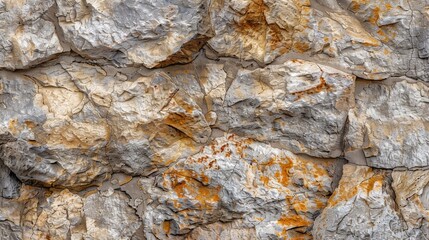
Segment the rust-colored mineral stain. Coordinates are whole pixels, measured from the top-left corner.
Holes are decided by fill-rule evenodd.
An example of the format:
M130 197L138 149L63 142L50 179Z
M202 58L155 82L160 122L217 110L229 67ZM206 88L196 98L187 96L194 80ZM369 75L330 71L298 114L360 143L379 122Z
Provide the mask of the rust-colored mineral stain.
M361 6L360 5L360 4L356 2L352 2L350 5L350 8L352 12L357 12L359 11Z
M27 128L32 129L36 127L37 125L33 122L29 120L25 120L24 123L25 124Z
M219 186L215 187L205 185L209 183L209 179L206 175L202 174L198 174L192 170L171 170L164 174L171 176L172 182L172 186L173 190L179 198L188 198L197 200L200 204L202 209L207 209L211 208L210 204L214 203L219 202L220 198L219 196L220 188Z
M171 225L170 221L165 221L162 223L162 227L163 229L165 234L169 234L171 229Z
M246 14L242 17L239 20L236 24L236 31L242 35L248 37L252 37L256 40L262 44L259 46L251 46L254 48L259 48L264 47L263 51L271 49L275 49L281 53L279 54L287 53L290 49L290 44L283 36L282 32L290 32L291 35L293 29L282 29L276 24L268 24L265 15L265 13L268 9L263 0L255 0L251 1L247 8Z
M325 208L326 204L325 202L318 200L320 199L315 199L314 201L316 205L316 206L318 209L322 209Z
M372 11L371 17L367 20L371 23L374 24L376 24L380 16L380 9L377 5L377 7L375 7Z
M292 93L292 95L296 96L298 98L295 100L299 100L302 96L307 95L315 94L319 93L324 90L329 91L331 91L331 85L327 84L325 79L323 78L325 77L320 77L320 83L316 86L310 89L305 90Z
M295 42L293 46L295 50L301 53L303 53L309 50L310 48L309 44L304 42Z
M265 186L267 187L269 182L269 177L262 175L261 177L260 175L260 180L264 185Z
M380 186L381 187L383 183L384 177L383 175L376 175L365 181L361 183L362 188L366 189L366 193L368 194L372 191L375 190L379 190L381 189L376 186Z
M308 209L306 204L305 202L307 201L300 201L298 202L297 202L293 204L293 208L298 212L304 212L308 211Z
M288 227L306 227L311 225L312 223L308 220L303 217L304 216L296 215L286 215L288 216L283 216L278 220L278 224Z
M330 207L335 206L341 202L347 201L356 195L358 191L358 186L355 186L351 188L347 189L346 189L343 187L339 186L335 192L334 191L334 195L329 198L328 203L328 207Z
M384 176L380 174L376 174L368 179L352 187L348 186L342 186L340 181L340 186L335 190L334 194L328 201L328 206L334 206L341 202L346 201L357 195L357 194L359 190L364 190L368 195L371 191L376 190L380 190L376 187L376 183L381 188L383 182Z
M290 159L286 158L284 158L277 162L280 168L280 171L277 171L274 175L278 182L282 184L282 185L286 187L288 186L290 182L289 175L289 170L293 167L293 163Z

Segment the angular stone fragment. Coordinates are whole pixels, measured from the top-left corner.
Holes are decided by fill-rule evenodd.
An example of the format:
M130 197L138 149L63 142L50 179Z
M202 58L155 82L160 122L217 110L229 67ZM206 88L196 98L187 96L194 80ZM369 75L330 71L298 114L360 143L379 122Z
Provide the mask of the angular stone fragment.
M396 196L396 201L403 217L409 228L419 228L423 230L426 229L426 234L429 234L429 170L402 171L396 170L392 172L393 181L392 186Z
M393 239L426 239L424 229L408 227L401 214L398 210L396 206L389 176L389 171L378 170L374 170L368 167L346 164L343 169L343 174L338 187L330 198L326 207L316 220L312 231L314 239Z
M376 80L384 79L391 76L404 75L425 81L429 81L428 68L429 44L427 40L428 32L429 15L423 9L427 9L427 3L418 0L402 1L365 1L355 0L333 1L309 1L283 0L279 1L263 0L254 1L242 0L234 0L222 1L213 1L210 8L211 18L211 23L215 31L215 36L208 42L210 47L220 56L231 56L246 60L254 60L262 65L270 63L278 57L287 53L310 53L313 60L320 62L328 62L332 65L345 69L362 78Z
M0 238L8 236L12 239L56 239L60 240L73 239L130 239L140 226L141 222L135 214L135 210L128 205L129 198L124 193L112 190L104 192L87 192L86 195L73 193L68 190L55 190L49 191L45 189L23 186L19 199L1 201L9 208L0 208L0 232L6 233L0 236Z
M164 239L187 233L198 225L237 219L243 219L246 228L254 228L245 231L256 231L257 238L264 239L270 238L277 239L297 237L305 239L311 239L309 233L313 220L324 206L329 195L332 191L334 164L341 164L332 160L320 160L297 156L287 151L273 148L268 145L234 135L229 135L215 139L213 143L203 148L201 152L179 162L164 173L152 183L142 179L141 183L150 199L143 209L146 237L150 239L154 237Z
M7 198L15 198L19 196L19 191L21 183L16 177L14 173L12 173L8 167L6 167L0 160L0 197Z
M346 146L346 156L350 161L363 163L373 167L386 168L404 167L409 168L429 166L429 128L429 88L425 84L408 81L404 80L395 82L390 85L372 84L363 87L361 91L357 93L356 103L357 103L356 109L349 112L349 121L348 132L345 138Z
M89 58L104 58L110 60L119 65L131 65L138 64L150 68L171 63L188 62L193 59L193 55L205 43L207 30L204 21L206 17L205 1L201 0L179 1L170 2L165 0L159 1L140 0L136 1L127 1L117 0L113 1L77 0L70 1L62 0L57 0L59 6L58 17L60 26L64 34L65 39L70 42L72 49Z
M308 16L310 1L298 1L294 0L286 1L260 0L253 1L245 0L229 0L225 1L217 0L211 2L210 9L211 22L215 32L215 36L209 40L209 45L222 56L232 56L247 60L255 60L261 63L270 63L277 57L291 50L294 44L293 34L306 25ZM295 43L295 47L303 51L307 50L308 46L306 43Z
M325 66L302 60L290 60L281 65L272 65L262 69L239 71L236 78L229 88L225 98L225 103L228 114L230 130L240 134L261 140L275 142L295 153L304 153L319 157L338 157L341 153L341 141L348 110L354 106L354 76L345 73Z
M0 157L4 163L21 180L51 186L62 186L76 188L99 183L109 176L112 171L120 171L132 174L148 175L175 162L178 158L187 156L196 151L198 144L206 142L211 134L211 130L201 109L185 90L174 84L169 76L162 72L128 80L126 75L122 74L113 68L102 68L86 64L64 63L32 70L19 74L4 72L0 75L2 110L0 126L17 139L1 145Z
M84 236L94 239L130 239L142 223L135 212L135 210L128 205L128 198L124 193L116 191L109 191L111 192L103 193L93 194L85 198L83 211L85 215L85 220L87 232Z
M57 35L53 23L43 18L43 16L54 4L54 0L31 0L29 1L2 1L0 4L0 68L15 69L25 68L32 66L48 59L54 55L62 52L63 48Z

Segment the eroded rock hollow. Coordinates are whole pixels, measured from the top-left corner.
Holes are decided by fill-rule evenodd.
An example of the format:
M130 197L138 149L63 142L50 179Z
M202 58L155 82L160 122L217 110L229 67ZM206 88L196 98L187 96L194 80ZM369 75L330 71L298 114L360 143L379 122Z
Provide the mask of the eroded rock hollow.
M0 240L78 240L231 239L377 239L429 239L429 2L423 0L98 0L0 0Z

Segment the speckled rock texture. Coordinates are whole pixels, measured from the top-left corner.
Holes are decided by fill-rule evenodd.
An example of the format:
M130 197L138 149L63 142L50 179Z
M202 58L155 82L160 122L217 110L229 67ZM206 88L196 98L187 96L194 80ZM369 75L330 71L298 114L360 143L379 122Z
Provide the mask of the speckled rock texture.
M0 240L193 240L314 239L318 240L355 239L401 239L429 240L429 2L423 0L93 0L0 0Z

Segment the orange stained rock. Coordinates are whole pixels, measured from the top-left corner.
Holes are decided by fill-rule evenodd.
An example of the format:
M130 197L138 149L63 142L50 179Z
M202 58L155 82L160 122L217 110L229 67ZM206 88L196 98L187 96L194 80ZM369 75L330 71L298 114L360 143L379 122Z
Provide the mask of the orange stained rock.
M310 45L308 43L302 42L296 42L293 44L294 50L295 50L299 52L299 53L303 53L309 50L310 49Z
M290 181L289 178L289 171L293 166L293 164L291 160L287 159L284 159L288 162L279 162L278 164L280 167L280 171L277 171L274 175L278 182L282 184L282 185L286 187L288 186Z
M316 206L318 209L322 209L326 207L326 203L322 201L321 201L318 199L314 199L314 203L315 201Z
M376 24L380 16L380 9L377 5L377 7L375 7L372 11L371 17L367 20L371 23L374 24Z
M184 199L188 198L188 199L192 200L192 199L196 200L200 203L200 207L204 209L211 209L213 204L219 202L220 199L219 194L220 190L220 186L215 187L209 186L205 186L210 182L207 176L203 174L198 175L195 171L191 170L171 170L163 174L166 176L170 176L171 180L171 186L178 197Z
M302 96L307 95L315 94L319 93L324 90L329 91L332 89L331 85L327 84L325 79L323 78L325 77L320 77L320 83L316 86L310 89L300 91L296 92L291 93L298 98L295 100L299 100Z
M27 128L32 129L36 127L37 125L37 124L29 120L25 120L24 123L27 127Z
M278 220L278 224L283 226L287 228L303 227L307 227L311 225L313 223L307 219L306 218L306 217L299 215L284 215Z
M390 3L386 3L385 6L386 10L388 11L392 9L392 5Z
M245 15L243 15L236 24L236 31L242 35L246 37L253 37L259 43L262 45L252 46L252 50L254 51L258 48L263 48L270 47L270 49L278 49L282 55L290 50L290 41L287 41L283 36L282 31L290 32L290 36L292 33L292 28L290 29L283 30L276 24L268 24L265 15L268 8L265 4L263 0L252 0L248 6ZM266 49L261 49L262 53L266 51ZM263 63L264 59L257 59Z
M384 177L383 175L376 175L365 181L360 184L363 189L365 189L367 194L368 194L372 191L380 191L382 188Z
M171 225L170 221L165 221L162 223L162 227L164 231L164 233L168 235L169 234L171 229Z
M265 185L263 186L268 187L269 179L269 177L263 175L261 176L260 177L260 181Z
M341 181L338 187L334 193L328 201L328 207L334 206L342 202L348 201L354 197L360 192L365 193L363 194L369 195L373 191L381 191L385 175L380 174L375 174L361 182L354 184L355 179L348 179L349 182Z
M306 199L303 201L298 201L296 202L292 205L294 209L298 212L304 212L308 211L308 208L306 204L309 201Z
M350 10L353 12L357 12L359 11L361 6L360 5L360 4L354 1L350 4Z

